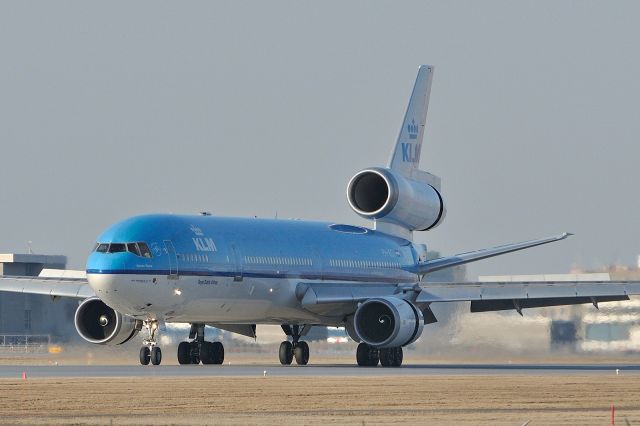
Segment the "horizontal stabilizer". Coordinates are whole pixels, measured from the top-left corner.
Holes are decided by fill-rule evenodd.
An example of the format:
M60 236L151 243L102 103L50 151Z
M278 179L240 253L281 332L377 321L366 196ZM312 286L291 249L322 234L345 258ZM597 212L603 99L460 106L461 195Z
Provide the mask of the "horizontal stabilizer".
M484 249L431 260L411 266L406 269L417 274L424 275L439 270L456 266L500 255L558 241L565 239L572 234L568 233L563 234L551 237L500 246L492 248Z

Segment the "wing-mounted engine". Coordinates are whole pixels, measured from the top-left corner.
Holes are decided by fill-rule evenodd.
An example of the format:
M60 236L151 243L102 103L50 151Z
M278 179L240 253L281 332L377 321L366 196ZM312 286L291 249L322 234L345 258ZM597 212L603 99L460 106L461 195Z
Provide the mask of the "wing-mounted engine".
M85 300L79 305L76 311L74 319L75 326L77 331L82 338L91 343L97 344L114 345L123 344L135 336L141 328L142 321L123 315L114 310L108 306L97 297L93 297Z
M393 170L384 168L369 168L359 172L350 180L347 190L347 197L351 208L363 218L375 220L379 223L388 223L396 225L409 231L424 231L432 229L439 225L446 215L446 208L434 177L432 184L428 183L426 175L431 176L424 172L421 181L408 178Z
M363 302L356 311L353 320L353 330L358 340L374 347L381 348L386 348L406 346L419 338L424 328L424 321L422 312L409 301L392 296L369 299Z

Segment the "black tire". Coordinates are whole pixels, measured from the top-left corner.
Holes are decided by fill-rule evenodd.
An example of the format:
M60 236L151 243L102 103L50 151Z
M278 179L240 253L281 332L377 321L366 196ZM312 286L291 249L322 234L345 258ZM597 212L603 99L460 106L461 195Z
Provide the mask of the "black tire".
M177 356L179 364L182 365L191 364L191 347L189 342L183 342L178 345L177 352Z
M288 341L285 341L280 344L279 351L279 360L282 365L291 365L293 358L293 348L292 343Z
M389 367L394 365L395 351L394 353L395 348L382 348L379 350L379 354L380 364L384 367Z
M160 348L156 346L154 346L151 350L150 357L151 363L154 365L160 365L162 358L162 353Z
M403 351L402 347L398 347L396 348L395 349L395 354L393 367L399 367L402 365L403 359Z
M360 343L357 348L356 355L357 364L360 366L371 366L369 367L377 366L380 358L379 352L377 348L374 348L364 343Z
M204 364L214 364L215 356L213 343L205 341L201 343L200 348L199 357L203 365Z
M148 365L150 361L150 349L146 346L142 347L141 347L139 355L139 357L141 365Z
M403 351L401 347L394 347L392 348L386 348L380 349L380 362L382 366L387 367L398 367L402 365L403 357Z
M199 345L197 341L193 341L189 343L190 351L190 363L193 364L199 364L201 360L200 357L200 350Z
M307 343L303 341L299 341L295 347L293 351L294 356L298 365L307 365L309 358L309 347Z
M212 345L213 356L212 361L213 364L217 364L219 365L223 364L225 355L224 348L223 344L220 342L214 342L210 345Z
M369 362L368 366L372 367L376 367L378 365L380 358L379 349L375 348L371 346L367 345L369 351L368 355L369 359Z

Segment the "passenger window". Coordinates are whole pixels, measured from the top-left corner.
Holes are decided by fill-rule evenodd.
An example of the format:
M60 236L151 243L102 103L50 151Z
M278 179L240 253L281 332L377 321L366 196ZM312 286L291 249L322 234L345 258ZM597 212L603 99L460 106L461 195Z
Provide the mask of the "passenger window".
M140 256L141 255L138 247L136 243L128 243L127 246L127 251L132 253L136 255L136 256Z
M126 247L124 243L111 243L108 252L111 253L115 253L124 252L126 251Z
M95 250L96 252L103 253L107 253L109 248L109 244L105 243L101 243L103 244L98 244Z
M139 249L140 255L145 258L151 258L152 256L150 251L146 243L142 242L138 242L137 244Z

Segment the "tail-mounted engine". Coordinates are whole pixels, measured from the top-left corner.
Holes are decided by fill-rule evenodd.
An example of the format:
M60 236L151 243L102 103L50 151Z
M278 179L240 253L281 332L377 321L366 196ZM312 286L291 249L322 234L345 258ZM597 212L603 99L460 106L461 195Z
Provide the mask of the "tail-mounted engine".
M406 346L419 338L424 328L423 313L409 301L395 297L390 296L370 299L362 303L356 311L353 320L354 331L358 340L374 347L382 348Z
M419 181L410 179L390 169L380 168L369 168L359 172L350 180L347 190L347 197L351 208L361 217L391 223L402 227L410 231L424 231L432 229L442 222L446 214L446 208L442 197L437 189L433 185Z
M74 319L75 326L77 331L82 338L91 343L114 345L125 343L136 335L141 328L142 322L133 318L122 315L108 306L97 297L85 299L79 306L76 311Z

